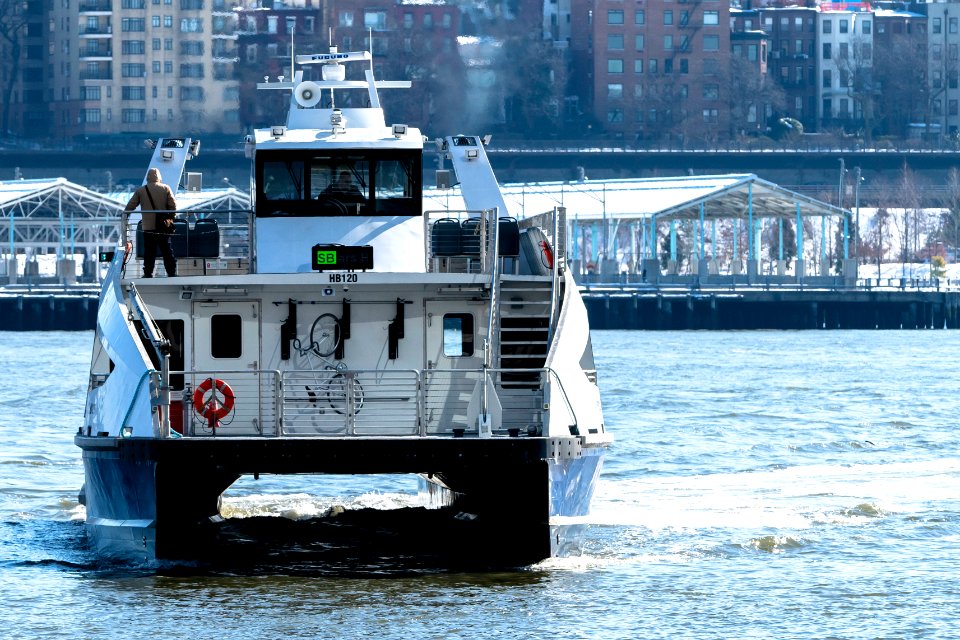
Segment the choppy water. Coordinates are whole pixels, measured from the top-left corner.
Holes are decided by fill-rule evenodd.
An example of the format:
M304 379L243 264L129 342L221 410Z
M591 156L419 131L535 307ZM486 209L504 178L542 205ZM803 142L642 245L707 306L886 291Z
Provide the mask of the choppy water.
M960 359L960 332L909 332L595 333L608 426L617 435L591 515L585 557L557 560L512 573L466 573L430 570L382 571L377 567L263 567L241 571L142 570L101 564L86 548L76 493L82 479L80 456L71 439L81 419L90 334L0 332L0 594L0 636L12 638L405 638L956 638L960 595L960 407L955 370ZM413 483L403 479L349 489L323 477L302 487L283 478L248 482L232 489L224 510L233 515L311 516L333 505L382 508L414 504Z

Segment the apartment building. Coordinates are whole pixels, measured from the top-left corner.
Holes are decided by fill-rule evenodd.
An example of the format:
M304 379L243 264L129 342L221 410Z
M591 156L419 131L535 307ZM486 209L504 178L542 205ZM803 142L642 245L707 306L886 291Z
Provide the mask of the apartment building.
M716 139L727 132L729 110L725 102L726 72L730 50L729 3L713 0L697 0L650 3L630 3L614 0L598 0L593 3L576 3L572 18L573 32L583 29L588 36L584 39L571 39L571 55L585 57L593 63L573 63L574 68L591 68L588 90L581 89L581 102L592 105L593 116L599 129L614 138L632 140L659 140L672 137L678 142Z
M933 122L923 114L930 113L932 91L942 91L944 79L949 75L941 68L938 74L931 74L927 66L929 53L928 40L928 21L926 15L901 8L874 10L874 98L876 103L877 129L887 134L908 138L938 139L942 121ZM957 105L955 101L947 106L956 114ZM952 53L956 61L957 49L955 44ZM946 47L947 56L951 55L951 49ZM931 77L937 86L931 87ZM905 68L913 71L904 74Z
M179 132L239 133L239 87L234 72L237 60L235 0L59 0L49 13L50 67L49 95L53 121L61 136L83 136L169 130Z
M927 57L930 93L930 107L929 111L936 126L931 128L928 123L924 135L930 136L937 133L941 136L956 137L960 128L960 86L958 86L958 73L960 73L960 55L957 50L960 46L960 2L940 2L927 5Z
M45 90L48 74L48 43L46 35L45 3L41 0L28 0L6 4L9 13L2 17L4 23L0 28L0 86L0 131L22 131L31 136L43 136L49 133L49 118L44 115L47 96Z
M818 111L818 99L817 12L815 8L800 7L766 8L759 11L759 27L770 36L770 47L768 59L768 75L777 82L786 94L782 114L800 121L808 132L817 131L819 126Z

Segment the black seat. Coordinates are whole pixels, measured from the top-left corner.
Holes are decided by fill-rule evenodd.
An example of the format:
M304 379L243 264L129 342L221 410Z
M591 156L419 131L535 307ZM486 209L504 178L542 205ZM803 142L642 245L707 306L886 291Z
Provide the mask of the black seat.
M189 256L206 258L219 256L220 240L220 236L219 227L217 221L213 219L198 219L195 224L189 235Z
M459 222L454 219L449 218L447 219L440 219L433 223L431 230L431 243L433 255L439 257L455 256L461 254L461 230Z
M500 217L498 223L498 252L501 257L515 257L520 255L520 234L518 221L512 217Z
M468 218L461 223L461 254L468 256L478 256L481 254L482 240L480 233L481 218Z

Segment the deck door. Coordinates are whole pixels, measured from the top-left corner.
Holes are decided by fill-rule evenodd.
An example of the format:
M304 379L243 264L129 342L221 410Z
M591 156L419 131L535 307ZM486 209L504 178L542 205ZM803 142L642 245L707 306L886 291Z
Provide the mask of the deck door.
M220 379L230 385L235 397L235 408L222 422L221 430L231 433L259 433L275 419L270 414L275 381L265 374L259 374L261 333L259 302L209 301L198 301L193 303L193 323L194 335L192 355L192 370L199 372L191 382L193 388L209 377ZM202 418L194 415L194 420L202 423Z

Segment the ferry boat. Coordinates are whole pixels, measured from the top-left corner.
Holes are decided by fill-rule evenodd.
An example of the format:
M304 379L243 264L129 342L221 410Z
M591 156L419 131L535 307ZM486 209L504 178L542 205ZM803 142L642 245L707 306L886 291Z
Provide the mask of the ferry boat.
M196 178L183 170L200 145L189 137L157 140L150 163L178 192L180 214L175 239L179 277L142 278L134 212L123 224L123 241L112 256L102 285L83 424L74 440L81 449L86 479L81 492L89 541L104 556L147 563L202 556L205 539L221 520L221 496L239 477L266 474L415 474L429 505L473 526L505 564L524 565L579 551L583 524L612 435L605 430L586 310L566 264L564 210L531 213L508 210L479 135L455 135L429 142L414 126L386 123L379 90L407 88L411 83L376 80L369 51L339 52L332 46L329 53L296 56L295 77L267 79L258 89L291 93L287 123L256 131L244 141L252 166L249 211L229 213L246 227L240 235L218 214L186 209ZM433 143L453 167L464 209L424 210L423 145ZM439 171L437 181L451 183L453 177Z

